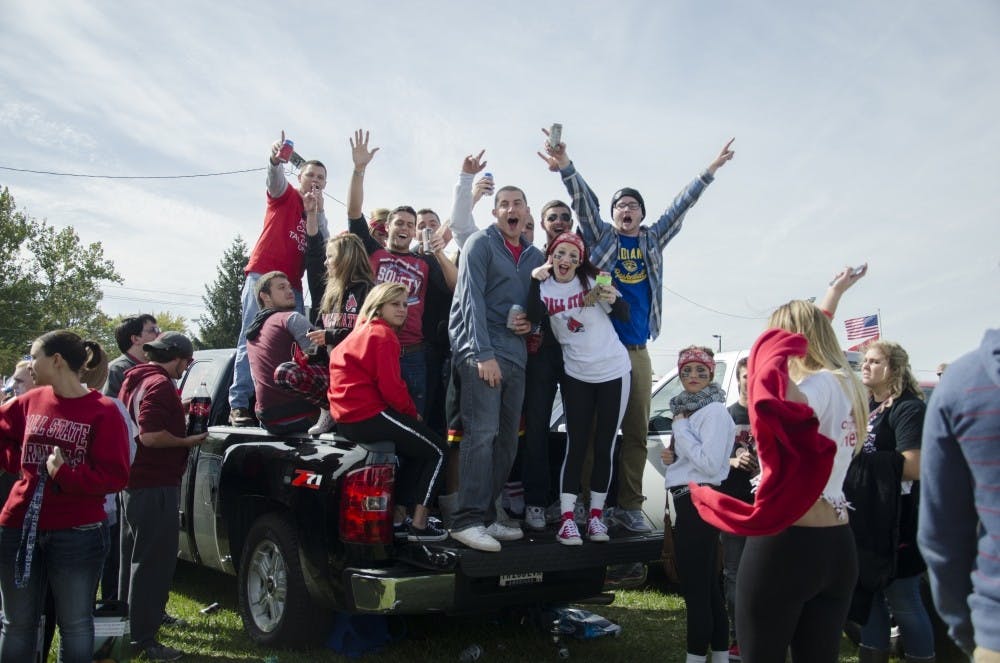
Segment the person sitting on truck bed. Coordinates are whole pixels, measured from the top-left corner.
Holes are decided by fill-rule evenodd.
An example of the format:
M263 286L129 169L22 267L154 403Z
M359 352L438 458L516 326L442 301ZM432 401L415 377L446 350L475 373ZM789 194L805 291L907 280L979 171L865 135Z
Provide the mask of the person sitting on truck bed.
M371 290L360 313L358 326L330 352L329 406L341 433L351 440L363 442L392 441L395 445L396 454L404 459L397 483L395 525L400 530L406 517L405 505L413 505L413 515L406 539L416 542L439 541L447 538L447 532L428 522L428 506L436 496L441 481L446 449L445 442L421 421L401 374L400 357L401 345L397 334L406 321L408 289L404 284L382 283Z
M247 331L247 353L255 380L256 414L263 427L273 433L305 432L315 422L319 413L323 385L312 379L313 374L307 371L293 377L281 367L293 358L293 348L296 344L302 351L310 351L315 345L306 335L312 328L305 316L295 310L295 293L289 280L283 272L273 271L262 276L257 284L257 298L260 309ZM298 383L293 394L286 386L292 379ZM304 398L302 394L311 392L310 396Z

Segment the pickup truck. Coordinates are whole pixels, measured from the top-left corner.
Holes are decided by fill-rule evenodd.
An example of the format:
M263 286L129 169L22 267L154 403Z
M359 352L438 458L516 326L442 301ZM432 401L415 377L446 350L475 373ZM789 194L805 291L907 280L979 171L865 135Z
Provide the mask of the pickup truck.
M658 559L663 536L619 533L606 543L569 547L557 543L554 528L505 545L498 554L471 550L450 540L432 544L397 542L393 539L392 516L396 460L392 443L359 444L334 433L312 436L305 434L277 436L258 428L239 428L228 426L228 390L234 359L234 350L200 350L180 383L182 399L189 399L203 381L213 397L207 441L192 450L181 486L179 558L236 576L239 611L246 631L255 642L269 646L304 646L326 636L335 611L356 614L453 614L486 611L521 605L582 600L600 594L606 588L606 568Z

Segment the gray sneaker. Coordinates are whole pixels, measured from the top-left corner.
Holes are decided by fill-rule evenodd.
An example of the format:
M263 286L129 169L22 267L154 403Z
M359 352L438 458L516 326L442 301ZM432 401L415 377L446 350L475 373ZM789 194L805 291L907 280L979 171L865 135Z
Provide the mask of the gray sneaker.
M152 661L176 661L180 659L184 656L184 652L155 641L140 647L145 655L147 660Z
M641 509L632 509L628 510L620 508L616 508L614 514L614 521L629 531L637 533L650 533L652 529L645 517Z
M527 506L526 509L524 524L529 530L540 531L546 529L546 511L544 507L532 506Z

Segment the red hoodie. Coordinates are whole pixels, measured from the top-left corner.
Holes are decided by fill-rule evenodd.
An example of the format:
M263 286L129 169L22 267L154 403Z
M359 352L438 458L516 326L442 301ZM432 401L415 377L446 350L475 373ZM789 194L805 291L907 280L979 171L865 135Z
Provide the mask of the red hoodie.
M401 375L400 359L401 345L396 332L383 320L376 318L358 326L339 344L330 352L330 386L328 392L331 415L337 422L354 423L369 419L389 408L412 417L417 417L417 411Z
M787 361L789 357L805 355L808 345L805 336L771 328L759 337L752 348L748 364L748 394L751 429L756 440L762 469L761 479L752 505L705 487L691 486L691 497L703 520L724 531L742 536L762 536L775 534L789 527L805 514L819 498L830 476L837 447L835 442L819 433L819 423L810 405L784 400L789 379Z
M138 426L140 434L166 431L177 437L186 437L186 422L182 404L173 380L163 367L154 363L144 363L126 371L119 397L132 418ZM137 448L127 488L131 489L179 486L186 467L189 451L188 447L148 447L137 440Z
M129 473L129 447L127 426L117 406L110 398L92 390L86 395L76 398L63 398L56 395L49 385L32 390L0 406L0 446L4 450L5 470L21 476L12 489L0 515L0 526L21 528L28 505L36 488L40 471L46 471L45 462L55 446L60 447L66 460L54 477L47 481L44 490L38 526L40 530L60 530L104 521L106 515L104 509L105 494L119 491L125 486Z

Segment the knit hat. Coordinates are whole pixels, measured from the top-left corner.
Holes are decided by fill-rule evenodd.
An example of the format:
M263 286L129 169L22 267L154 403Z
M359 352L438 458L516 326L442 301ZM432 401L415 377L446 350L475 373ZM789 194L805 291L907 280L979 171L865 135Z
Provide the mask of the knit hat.
M583 241L580 236L575 233L565 232L554 238L547 248L547 255L551 256L554 252L556 246L562 243L569 243L576 247L580 253L580 264L586 263L587 257L587 252Z
M634 198L639 203L642 214L642 218L644 219L646 215L646 210L644 200L639 192L632 188L625 187L617 191L613 196L611 201L612 213L615 206L623 196L628 196Z

